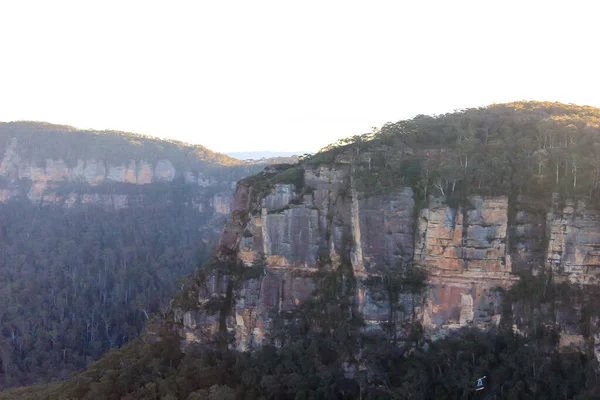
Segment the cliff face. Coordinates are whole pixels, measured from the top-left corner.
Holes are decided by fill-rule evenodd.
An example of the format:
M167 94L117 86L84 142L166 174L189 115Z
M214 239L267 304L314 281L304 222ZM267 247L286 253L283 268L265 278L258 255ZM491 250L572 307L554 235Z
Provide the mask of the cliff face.
M565 276L574 282L593 284L598 284L598 267L600 267L600 217L596 211L587 207L584 201L568 201L562 204L557 204L547 215L548 245L546 264L557 274Z
M117 209L126 207L139 202L139 192L131 188L177 181L196 187L207 189L193 200L201 211L206 212L210 211L222 216L230 214L233 199L233 188L237 179L259 168L249 166L246 171L237 171L231 176L227 174L204 173L197 170L177 170L169 159L159 159L154 161L138 160L133 159L120 164L92 159L78 159L70 164L60 158L56 159L46 158L41 161L29 160L19 154L19 138L13 137L5 149L0 164L0 176L2 180L0 191L0 201L5 202L11 199L25 197L36 204L61 204L68 207L78 204L90 203L104 205Z
M304 165L304 178L301 184L279 183L262 189L259 182L242 181L238 186L233 214L222 235L217 260L231 256L249 269L258 270L257 276L241 279L239 274L218 270L207 273L204 280L198 281L193 305L176 309L175 316L186 342L215 340L217 333L229 332L234 338L233 346L240 350L280 341L277 330L312 300L320 284L319 272L340 270L345 262L351 266L351 275L356 281L356 288L352 294L350 308L364 318L363 331L392 329L398 337L407 337L411 323L420 322L427 337L438 338L459 327L470 326L486 329L499 324L502 316L503 293L519 279L514 272L551 270L559 280L587 284L595 281L600 241L598 214L581 202L560 204L557 198L542 206L532 199L520 198L471 196L466 205L451 207L440 196L430 195L427 202L417 197L411 187L398 187L383 194L372 194L356 187L351 163L324 166ZM426 271L428 288L424 294L404 292L395 297L386 288L384 282L387 276L415 264ZM564 332L561 344L583 341L582 330L577 327ZM515 329L519 329L525 313L539 313L544 311L515 307ZM553 321L568 323L570 317L559 314ZM218 311L210 311L206 304L220 304Z

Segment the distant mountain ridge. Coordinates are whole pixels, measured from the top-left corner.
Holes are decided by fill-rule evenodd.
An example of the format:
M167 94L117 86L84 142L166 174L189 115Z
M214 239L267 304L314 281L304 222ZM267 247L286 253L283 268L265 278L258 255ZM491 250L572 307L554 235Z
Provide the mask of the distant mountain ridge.
M8 141L15 137L19 138L23 145L21 151L22 155L36 156L38 152L47 158L66 160L75 156L82 158L107 159L109 161L127 161L118 156L134 158L142 155L147 158L157 156L166 158L170 155L175 155L187 164L191 162L205 161L220 165L241 165L240 161L224 154L219 153L200 145L196 145L174 140L156 138L141 134L110 130L85 130L66 125L60 125L37 121L14 121L12 122L0 122L0 148L5 148Z
M0 124L0 201L25 195L34 202L71 203L80 201L76 195L93 193L96 198L101 191L102 202L113 203L116 197L119 205L126 201L124 197L132 188L122 187L120 191L106 187L121 184L145 185L152 183L182 181L191 185L231 192L233 183L243 177L257 172L271 160L243 161L213 151L201 145L195 145L173 140L158 139L143 135L116 131L81 130L67 125L57 125L42 122L20 121ZM288 160L274 162L294 162Z

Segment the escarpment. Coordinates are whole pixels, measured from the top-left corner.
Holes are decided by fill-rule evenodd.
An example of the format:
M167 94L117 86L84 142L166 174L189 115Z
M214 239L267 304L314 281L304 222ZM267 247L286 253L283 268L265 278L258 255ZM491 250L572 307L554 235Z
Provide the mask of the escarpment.
M414 191L409 187L402 187L380 196L372 196L353 187L350 164L341 164L335 167L303 166L303 185L275 184L262 198L251 183L243 180L238 186L234 213L222 236L217 257L228 258L227 262L238 263L249 269L260 269L259 276L244 280L236 287L235 299L230 309L218 311L225 314L226 329L235 335L236 346L243 350L272 340L275 320L282 318L311 300L320 278L318 272L343 270L342 263L346 262L357 285L349 306L364 318L366 330L384 330L391 322L400 334L416 317L432 335L449 328L471 324L483 327L499 323L501 302L495 288L509 286L516 278L511 275L511 257L506 245L508 199L473 197L473 209L454 209L432 196L427 207L416 211ZM228 284L234 277L217 270L208 273L198 292L198 307L194 310L179 310L178 317L183 324L184 336L190 340L199 340L219 331L219 319L201 306L213 300L226 298ZM378 279L413 264L420 266L428 273L431 288L428 294L403 294L390 305L390 295ZM397 310L390 318L391 309Z
M280 171L269 170L238 184L234 210L214 257L175 303L173 316L185 343L217 341L242 351L268 344L283 345L299 324L308 329L335 331L336 327L319 319L333 315L356 323L360 333L381 332L396 340L407 340L421 329L425 338L438 339L461 327L474 327L486 330L502 325L527 334L540 326L558 331L561 347L593 342L599 319L588 300L594 298L600 264L600 224L592 175L582 189L581 170L573 168L575 146L552 150L560 164L560 176L540 174L551 162L547 152L536 154L535 147L545 145L528 143L525 155L499 149L507 129L495 128L495 140L490 134L493 123L483 117L475 123L474 134L456 133L459 145L432 148L419 142L418 135L431 135L455 114L432 120L403 121L372 136L357 139L317 155L296 166ZM524 113L523 119L512 125L505 145L513 147L513 132L520 128L526 133L540 116ZM538 135L554 135L561 131L544 131L540 126ZM527 278L542 284L532 289ZM336 303L336 312L332 314L328 304ZM571 295L557 287L569 287ZM509 159L513 154L520 162Z
M210 212L223 217L231 212L235 182L243 177L259 171L263 166L246 163L210 151L202 147L147 138L143 136L118 132L106 132L78 131L73 128L40 123L16 122L12 123L0 123L0 202L6 202L12 199L27 199L35 204L54 204L69 207L79 204L101 205L116 209L137 205L153 194L164 193L167 186L187 186L186 193L190 202L202 212Z
M356 283L349 307L364 318L364 330L385 331L391 322L397 335L402 336L410 324L419 321L430 338L442 337L450 330L471 325L484 329L499 325L502 315L503 292L519 280L516 270L545 269L566 281L587 284L595 284L600 261L597 254L600 238L597 211L585 207L583 202L562 204L554 203L543 214L539 209L531 212L526 198L471 196L465 205L453 207L437 196L431 196L418 210L412 187L401 187L382 195L371 195L353 187L351 165L340 164L332 167L305 165L295 173L303 174L303 185L279 183L262 192L257 182L241 181L238 185L232 217L224 229L214 263L238 265L236 269L209 268L188 306L176 309L176 320L182 323L182 333L188 342L214 340L219 332L225 331L234 336L234 346L242 351L276 340L275 327L280 319L296 318L294 311L302 310L302 305L312 300L323 272L339 271L346 262ZM417 266L427 273L427 290L421 293L401 293L392 305L382 278L410 265ZM209 308L217 304L227 304L226 308ZM510 212L517 214L509 225Z

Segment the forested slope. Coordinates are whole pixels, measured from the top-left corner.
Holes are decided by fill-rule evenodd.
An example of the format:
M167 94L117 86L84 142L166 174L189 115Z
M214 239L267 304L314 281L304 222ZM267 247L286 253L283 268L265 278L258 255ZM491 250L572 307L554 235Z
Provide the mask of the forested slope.
M198 227L206 225L211 221L190 207L183 207L179 204L166 205L158 203L152 206L115 211L93 206L82 209L66 209L54 206L41 209L23 202L0 204L0 291L2 334L0 338L2 383L5 387L31 383L50 378L66 378L70 372L81 369L112 347L119 346L136 337L143 328L148 314L155 313L167 307L177 279L193 272L206 258L215 242L203 242L204 234Z
M332 151L317 155L306 162L335 162L336 155L351 148L355 151L362 174L361 182L368 187L383 190L405 184L411 185L420 191L424 198L428 194L441 194L451 199L463 198L469 194L493 195L518 193L545 196L554 192L571 195L595 195L600 183L600 108L548 102L514 102L473 109L468 109L437 116L420 115L412 119L386 124L375 132L344 139L329 147Z

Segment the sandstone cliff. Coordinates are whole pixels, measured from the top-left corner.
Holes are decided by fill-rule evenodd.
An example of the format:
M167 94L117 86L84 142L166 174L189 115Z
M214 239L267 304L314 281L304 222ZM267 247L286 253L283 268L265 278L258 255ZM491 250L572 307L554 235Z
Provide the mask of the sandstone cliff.
M500 316L500 297L495 288L509 286L512 281L510 255L507 246L508 199L474 197L472 209L453 209L434 197L430 198L428 206L417 211L411 187L401 187L382 196L372 196L353 187L351 167L348 163L335 166L305 166L303 188L290 184L276 184L262 199L256 192L256 188L246 182L238 184L234 214L238 215L227 225L221 238L221 254L231 250L246 267L260 265L264 270L260 277L245 280L237 290L234 303L227 312L227 329L235 334L237 348L244 349L264 343L272 334L271 330L275 319L294 309L311 298L315 289L315 274L321 269L339 269L343 253L349 252L352 272L358 283L352 307L363 315L367 329L382 330L385 324L393 323L400 335L413 318L421 319L429 334L434 335L445 329L471 324L483 327L498 323ZM368 279L414 262L428 271L431 288L427 296L414 299L412 295L400 296L399 304L391 305L379 286ZM177 313L184 327L184 335L191 341L219 331L219 319L200 309ZM227 283L231 276L210 275L199 292L199 304L227 295ZM398 310L389 322L391 306Z
M189 184L190 201L202 212L209 212L219 216L227 216L231 211L235 182L243 177L259 171L263 166L240 161L212 152L200 146L192 146L177 142L157 140L138 135L116 132L79 131L74 128L41 123L18 122L14 123L0 123L0 203L13 199L27 198L36 204L58 204L68 207L88 203L106 206L117 209L139 204L140 198L152 191L151 187L169 184Z
M416 322L423 326L425 337L435 339L463 326L487 329L499 325L502 318L514 318L514 330L525 329L535 318L563 326L560 344L583 346L585 332L581 325L581 306L572 304L549 316L547 304L534 308L516 302L508 316L503 308L504 293L519 279L517 272L539 273L543 271L553 273L556 280L586 285L596 283L600 240L599 212L587 207L583 201L560 201L557 196L544 202L523 196L470 196L464 204L451 206L440 196L430 194L426 200L418 197L411 187L401 186L379 195L356 187L352 161L340 156L335 164L323 165L307 164L281 172L272 171L238 184L233 213L221 236L219 249L202 279L194 280L191 299L184 307L178 302L174 315L185 343L216 340L219 334L229 333L232 346L240 350L281 342L281 325L292 324L305 304L314 300L321 284L323 272L341 270L345 261L351 268L349 276L357 281L349 303L350 310L364 319L363 332L391 330L398 338L407 338ZM387 276L414 264L427 273L427 290L423 293L404 292L394 297L384 285ZM237 263L254 272L244 276L243 269L210 268L219 263ZM278 183L287 175L295 183Z

